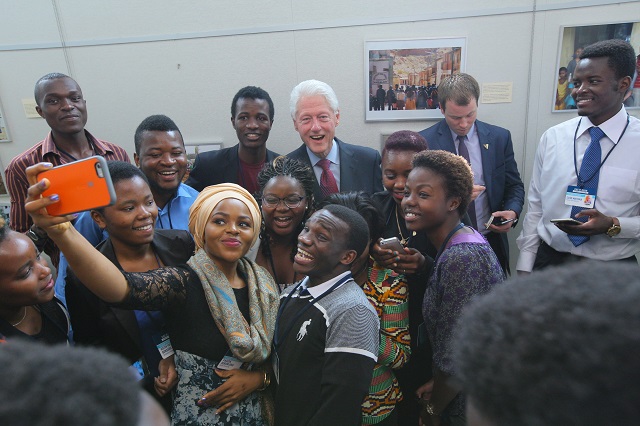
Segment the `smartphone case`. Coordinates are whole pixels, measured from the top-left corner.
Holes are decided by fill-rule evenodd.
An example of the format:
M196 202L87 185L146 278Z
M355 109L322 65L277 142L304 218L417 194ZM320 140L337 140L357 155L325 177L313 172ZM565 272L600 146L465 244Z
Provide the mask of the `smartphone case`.
M49 215L60 216L112 205L116 199L115 192L105 159L100 156L94 156L59 166L38 174L38 181L47 178L50 182L49 188L42 193L44 197L56 194L60 197L58 202L46 208Z

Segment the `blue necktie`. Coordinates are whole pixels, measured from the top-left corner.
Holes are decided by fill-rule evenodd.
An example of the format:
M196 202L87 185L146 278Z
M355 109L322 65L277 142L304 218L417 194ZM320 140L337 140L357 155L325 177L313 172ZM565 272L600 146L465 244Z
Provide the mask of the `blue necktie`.
M582 187L587 188L597 189L599 180L599 169L601 165L601 158L602 152L600 144L600 140L605 134L599 127L591 127L589 131L591 138L591 142L585 152L579 173L578 183L582 183ZM590 236L567 235L574 246L578 246L589 240ZM582 207L572 206L571 214L571 218L575 218L576 213L586 209ZM589 218L585 216L576 219L582 222L586 222Z

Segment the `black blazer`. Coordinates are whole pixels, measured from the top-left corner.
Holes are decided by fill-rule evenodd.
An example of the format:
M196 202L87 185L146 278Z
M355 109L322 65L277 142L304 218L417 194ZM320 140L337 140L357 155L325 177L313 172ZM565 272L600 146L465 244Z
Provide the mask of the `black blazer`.
M121 355L131 362L139 359L142 355L139 330L134 311L112 307L102 301L83 285L69 268L66 280L66 298L76 344L99 346ZM195 251L195 245L190 234L185 230L156 229L152 243L157 254L164 265L173 266L186 263ZM101 253L121 269L116 257L111 240L108 238L96 247Z
M193 169L185 183L198 191L202 191L206 187L212 185L229 182L237 184L239 159L238 155L239 143L234 146L216 151L211 151L200 153L196 158ZM267 163L272 161L280 155L267 149L266 159Z
M483 171L488 199L491 212L503 210L514 210L519 217L523 208L525 191L523 183L520 177L514 155L510 132L506 129L476 120L475 123L477 130L480 144L482 145L481 154ZM427 141L429 149L442 150L457 153L450 129L444 119L433 126L419 132ZM504 251L508 260L508 241L506 233L499 233Z
M371 148L354 145L343 142L335 137L334 141L338 144L340 161L340 192L363 191L372 194L383 190L382 184L381 167L381 158L379 152ZM286 156L302 161L312 169L313 168L304 144ZM314 185L314 195L316 202L320 201L324 198L321 193L319 185L316 178Z

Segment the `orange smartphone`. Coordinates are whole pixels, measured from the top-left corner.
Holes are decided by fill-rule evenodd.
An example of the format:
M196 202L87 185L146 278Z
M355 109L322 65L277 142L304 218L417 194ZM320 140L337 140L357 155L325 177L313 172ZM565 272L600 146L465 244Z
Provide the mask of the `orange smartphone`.
M107 206L114 204L116 199L115 192L105 159L100 156L94 156L58 166L38 174L38 181L47 178L50 182L49 188L42 193L45 198L56 193L59 197L59 202L47 207L47 212L54 216L61 216L69 214Z

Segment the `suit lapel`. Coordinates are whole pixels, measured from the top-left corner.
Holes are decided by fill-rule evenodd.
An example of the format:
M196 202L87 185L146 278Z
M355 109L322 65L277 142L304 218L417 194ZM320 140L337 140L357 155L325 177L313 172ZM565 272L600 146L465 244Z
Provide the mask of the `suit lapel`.
M238 172L239 158L238 154L239 144L230 149L227 154L224 164L222 164L223 170L222 176L226 182L236 182L238 179Z
M341 141L335 138L336 143L338 143L340 163L340 192L347 192L356 189L354 183L354 177L357 176L356 171L356 163L353 151Z
M493 188L492 181L495 164L495 145L491 139L490 130L480 121L476 120L476 124L480 146L484 179L487 190L491 210L493 211L491 188Z
M442 142L440 149L448 151L452 153L457 154L456 146L452 137L451 131L445 120L443 119L438 126L438 130L439 138Z

